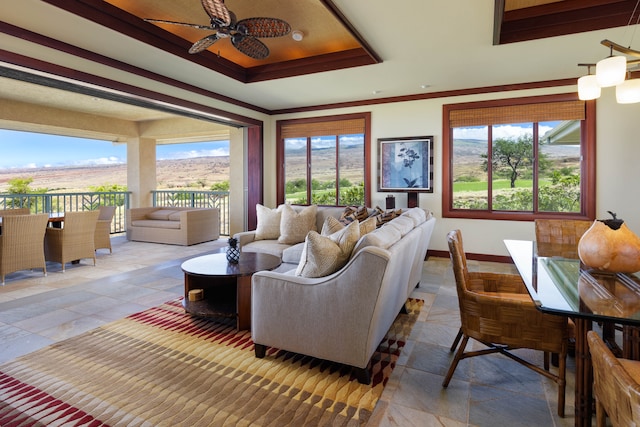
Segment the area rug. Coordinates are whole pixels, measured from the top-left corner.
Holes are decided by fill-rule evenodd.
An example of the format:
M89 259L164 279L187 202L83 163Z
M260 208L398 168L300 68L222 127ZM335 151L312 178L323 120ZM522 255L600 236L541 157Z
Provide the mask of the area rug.
M354 426L366 424L387 382L424 301L408 300L408 314L400 314L372 359L372 385L361 385L344 366L271 348L264 359L255 358L250 331L236 332L234 326L186 315L179 300L169 302L34 352L0 366L0 427L47 426Z

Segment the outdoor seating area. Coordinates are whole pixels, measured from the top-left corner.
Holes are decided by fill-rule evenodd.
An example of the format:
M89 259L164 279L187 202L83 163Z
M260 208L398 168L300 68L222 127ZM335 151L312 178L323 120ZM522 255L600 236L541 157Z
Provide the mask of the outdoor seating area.
M47 275L46 262L53 262L61 264L61 271L65 272L67 263L78 263L83 259L92 259L95 267L96 259L96 249L101 248L109 248L111 254L110 225L116 207L106 206L101 209L90 211L66 212L62 215L51 215L46 213L32 214L28 208L7 209L0 211L0 276L4 286L6 275L23 270L39 268ZM102 216L103 220L98 219Z

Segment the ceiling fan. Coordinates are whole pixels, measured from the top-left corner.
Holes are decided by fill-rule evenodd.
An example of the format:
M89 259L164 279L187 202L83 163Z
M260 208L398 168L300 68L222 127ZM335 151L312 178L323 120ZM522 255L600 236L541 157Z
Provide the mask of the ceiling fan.
M270 53L268 47L257 38L268 38L286 36L291 30L290 25L283 20L276 18L257 17L244 19L238 21L234 13L228 10L223 0L201 0L201 4L210 18L210 26L155 19L144 19L145 21L180 25L205 30L215 31L214 33L203 38L194 43L188 51L192 54L199 53L212 45L220 39L229 38L233 46L245 55L258 60L265 59Z

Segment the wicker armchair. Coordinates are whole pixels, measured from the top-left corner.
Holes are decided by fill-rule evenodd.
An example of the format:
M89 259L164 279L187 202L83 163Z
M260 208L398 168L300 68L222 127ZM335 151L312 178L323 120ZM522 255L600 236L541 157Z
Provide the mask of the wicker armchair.
M565 244L577 246L581 237L591 226L594 222L586 220L535 219L535 227L536 243Z
M29 208L15 208L11 209L4 209L0 210L0 217L2 217L10 215L26 215L30 214L30 212Z
M108 249L112 254L111 240L110 236L111 230L111 225L116 207L114 206L99 206L99 215L96 226L94 237L95 250L103 248Z
M640 426L640 362L624 359L617 359L598 334L590 330L587 335L593 368L594 381L593 388L596 405L596 426L601 427L606 426L606 418L608 414L612 426Z
M63 227L59 228L47 227L45 237L45 260L61 263L63 273L65 270L65 263L78 260L85 258L92 258L94 265L96 261L94 239L97 220L99 215L99 211L95 210L93 211L67 212L65 214Z
M2 233L0 236L0 276L3 286L5 283L5 275L17 271L34 268L42 268L46 277L46 265L43 247L43 243L48 220L48 214L35 214L33 215L7 215L2 217Z
M460 360L471 357L494 353L500 353L553 380L558 384L558 414L563 417L565 404L567 339L567 318L560 316L543 314L535 306L527 292L524 284L518 275L502 274L486 272L469 272L463 248L461 230L452 230L447 236L458 296L461 321L461 334L462 340L443 382L443 387L447 387ZM508 350L524 348L549 352L556 352L560 355L557 375L539 367L515 355ZM488 347L480 350L464 352L470 337ZM455 341L452 351L456 348Z

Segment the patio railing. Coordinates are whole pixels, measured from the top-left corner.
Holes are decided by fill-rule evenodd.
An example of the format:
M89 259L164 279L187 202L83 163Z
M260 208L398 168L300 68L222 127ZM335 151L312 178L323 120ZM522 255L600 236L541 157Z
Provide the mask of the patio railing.
M0 209L6 209L26 207L33 213L60 214L64 212L96 210L100 205L108 205L117 206L111 226L111 234L126 233L126 213L130 205L130 192L80 192L78 193L48 193L0 194ZM220 212L220 235L229 235L229 193L222 191L183 191L160 190L152 191L153 199L153 206L217 207Z
M152 192L153 198L153 206L193 207L202 208L218 208L220 216L220 235L229 236L229 191L209 191L157 190Z

